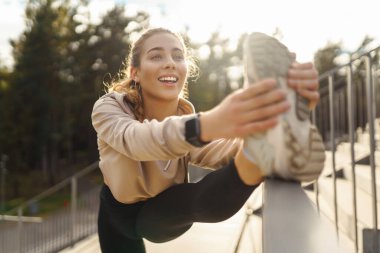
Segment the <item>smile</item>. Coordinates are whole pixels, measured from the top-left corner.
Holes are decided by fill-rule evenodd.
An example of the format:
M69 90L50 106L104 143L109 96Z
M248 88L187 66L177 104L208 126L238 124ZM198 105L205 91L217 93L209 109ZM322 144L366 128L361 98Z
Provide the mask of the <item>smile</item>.
M178 78L174 76L162 76L164 77L160 77L157 79L161 82L170 83L176 83L178 80Z

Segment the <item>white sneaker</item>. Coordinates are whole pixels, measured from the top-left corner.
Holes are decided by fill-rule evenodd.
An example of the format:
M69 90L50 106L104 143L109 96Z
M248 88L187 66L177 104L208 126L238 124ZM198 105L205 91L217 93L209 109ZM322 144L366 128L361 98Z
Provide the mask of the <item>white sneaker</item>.
M245 138L244 145L244 152L247 158L260 167L264 175L269 176L278 176L287 179L291 179L301 181L308 181L316 179L319 175L323 168L325 157L323 141L317 130L311 123L309 119L310 112L308 106L308 101L304 98L298 95L295 91L287 86L287 73L290 66L295 59L285 46L274 38L261 33L253 33L248 35L244 45L244 61L245 85L254 83L265 78L273 78L277 79L278 86L288 91L287 98L291 105L290 110L282 115L280 122L277 126L261 134L256 134Z

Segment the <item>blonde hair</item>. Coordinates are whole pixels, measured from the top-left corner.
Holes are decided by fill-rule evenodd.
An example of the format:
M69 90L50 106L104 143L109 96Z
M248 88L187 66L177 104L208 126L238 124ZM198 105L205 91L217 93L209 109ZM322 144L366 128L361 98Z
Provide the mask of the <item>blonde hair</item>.
M145 115L144 117L143 99L141 91L141 86L137 83L131 78L130 73L132 67L136 68L140 67L141 61L140 61L142 49L146 40L152 36L161 33L167 33L172 35L176 37L180 42L183 47L185 56L186 62L188 66L188 70L187 77L196 77L198 73L198 68L193 57L191 56L182 36L167 29L163 28L154 28L146 31L132 44L131 49L128 56L126 60L125 68L118 73L119 80L113 82L109 85L107 85L108 91L109 92L115 91L125 93L128 101L131 106L132 106L135 117L140 121L144 121ZM183 88L180 95L184 98L188 98L188 84L186 80Z

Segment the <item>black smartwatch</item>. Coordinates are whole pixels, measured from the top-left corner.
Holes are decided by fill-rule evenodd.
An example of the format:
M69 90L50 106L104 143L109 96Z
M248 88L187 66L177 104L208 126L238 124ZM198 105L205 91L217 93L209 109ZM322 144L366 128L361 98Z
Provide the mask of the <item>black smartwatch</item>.
M198 113L195 118L190 119L185 122L185 140L194 146L199 147L201 147L211 142L205 142L200 139L201 134L200 121L199 116L200 118L200 114Z

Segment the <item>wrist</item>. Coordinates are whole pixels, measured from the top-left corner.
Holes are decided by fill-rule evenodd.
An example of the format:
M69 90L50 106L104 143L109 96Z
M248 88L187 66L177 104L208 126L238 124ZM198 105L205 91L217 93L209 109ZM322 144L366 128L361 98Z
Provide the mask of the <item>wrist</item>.
M201 147L208 144L210 142L201 139L201 131L200 114L198 113L191 118L189 119L185 122L185 137L186 141L196 147Z

